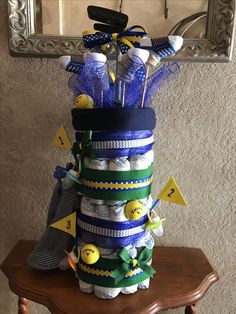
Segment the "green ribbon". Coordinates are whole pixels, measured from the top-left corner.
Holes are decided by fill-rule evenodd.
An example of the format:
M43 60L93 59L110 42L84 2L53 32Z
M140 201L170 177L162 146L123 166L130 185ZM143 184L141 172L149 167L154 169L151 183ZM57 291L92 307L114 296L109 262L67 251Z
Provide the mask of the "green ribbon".
M94 150L92 146L92 130L87 130L83 136L81 143L74 143L72 148L71 151L75 159L77 164L80 165L80 163L77 157L77 155L80 155L80 160L82 161L84 157L84 156L88 156L90 159L90 160L95 158L95 154Z
M123 263L118 268L113 271L112 270L111 276L114 280L116 284L120 282L125 276L133 268L137 266L141 269L147 274L151 277L155 274L155 270L153 269L151 265L147 265L150 259L150 251L148 248L144 248L139 254L136 259L132 259L128 251L124 248L122 248L119 253L119 257L123 260Z

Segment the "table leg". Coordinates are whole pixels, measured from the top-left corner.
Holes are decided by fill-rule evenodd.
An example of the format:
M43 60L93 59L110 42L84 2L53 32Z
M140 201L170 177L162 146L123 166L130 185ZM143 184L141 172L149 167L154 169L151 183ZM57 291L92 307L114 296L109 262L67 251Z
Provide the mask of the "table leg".
M29 314L28 308L29 300L23 297L18 296L18 314Z
M186 306L185 310L185 314L196 314L196 309L195 304L190 305Z

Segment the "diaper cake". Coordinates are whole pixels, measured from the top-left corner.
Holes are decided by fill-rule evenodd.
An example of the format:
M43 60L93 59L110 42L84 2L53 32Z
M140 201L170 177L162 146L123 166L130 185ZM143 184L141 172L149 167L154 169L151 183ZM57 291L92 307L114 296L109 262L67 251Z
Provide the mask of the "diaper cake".
M93 293L98 297L104 299L114 298L120 293L129 294L149 287L150 278L155 275L155 265L152 265L152 255L155 237L163 234L163 220L158 216L156 208L160 200L187 205L173 177L169 181L153 200L151 196L154 156L153 150L154 140L153 132L156 125L156 114L151 105L161 86L180 70L175 62L160 67L160 60L180 49L183 41L178 35L161 38L149 38L145 28L134 26L118 34L112 34L94 31L86 31L83 35L84 46L88 49L83 55L59 57L59 64L64 70L74 73L68 81L74 95L74 107L71 111L73 127L75 131L75 141L73 145L63 126L57 131L53 145L67 149L73 159L64 166L57 166L54 173L57 182L50 203L46 228L27 260L30 266L37 269L48 271L58 268L64 270L72 268L78 281L80 290L86 293ZM109 61L103 53L110 43L117 48L117 59Z

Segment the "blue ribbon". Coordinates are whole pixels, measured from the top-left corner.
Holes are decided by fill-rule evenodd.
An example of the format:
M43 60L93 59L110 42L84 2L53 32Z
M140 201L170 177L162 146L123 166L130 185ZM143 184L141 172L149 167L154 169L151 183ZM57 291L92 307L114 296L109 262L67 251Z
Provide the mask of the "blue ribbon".
M143 38L147 37L148 35L144 27L138 25L134 25L126 30L124 32L111 34L107 33L91 31L87 31L83 32L83 42L85 47L88 48L92 48L113 42L117 42L117 44L122 54L126 53L129 49L135 47L139 47L140 45L140 39ZM144 32L136 31L132 30L137 28L141 28Z

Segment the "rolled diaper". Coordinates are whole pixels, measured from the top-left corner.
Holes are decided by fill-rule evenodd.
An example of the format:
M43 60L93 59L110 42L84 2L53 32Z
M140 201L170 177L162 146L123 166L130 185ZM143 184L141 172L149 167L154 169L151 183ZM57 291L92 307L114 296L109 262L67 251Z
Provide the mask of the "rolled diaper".
M121 293L126 294L131 294L135 293L138 289L138 284L133 285L128 287L125 287L121 289Z
M114 221L126 221L128 220L126 216L125 215L125 207L126 203L124 202L120 202L112 206L110 206L111 220Z
M152 197L151 196L150 194L148 197L144 198L139 200L140 203L143 203L141 204L147 208L147 209L150 208L151 208L153 201Z
M138 284L138 289L148 289L149 287L150 282L150 278L147 278L147 279L143 281Z
M112 171L130 171L130 163L127 158L123 157L121 157L119 158L111 159L109 162L109 170Z
M145 155L146 155L146 158L148 158L150 162L151 165L154 161L154 151L153 150L149 150Z
M88 164L87 168L98 170L108 170L108 160L104 159L93 159L89 161L89 164L87 160L86 162Z
M103 200L90 198L91 203L95 205L101 205L105 204L105 201Z
M153 162L153 158L152 154L149 153L154 151L152 151L152 150L147 153L142 155L135 155L130 157L130 169L133 170L140 170L148 168L152 163Z
M116 297L121 292L121 288L110 288L98 286L95 285L94 288L94 293L98 298L103 299L112 299Z
M110 206L118 205L119 204L120 205L126 201L114 200L106 200L106 202L105 203Z
M109 220L110 218L110 210L108 205L103 204L101 205L96 205L96 210L95 208L96 216L99 218L106 219L104 220Z
M96 216L95 208L96 209L95 205L91 202L91 199L84 196L81 199L80 209L82 214L94 217Z
M149 231L146 235L135 243L134 244L133 246L137 248L140 247L147 247L148 249L152 249L154 246L155 245L154 240Z
M79 280L79 286L81 291L85 293L91 293L95 290L94 289L93 285L85 282L80 279Z
M88 165L86 167L91 169L100 170L108 170L108 160L104 159L93 159L89 161L89 158L87 158L87 159L84 163L84 165ZM104 200L98 199L93 199L93 203L99 205L100 205L104 204Z

